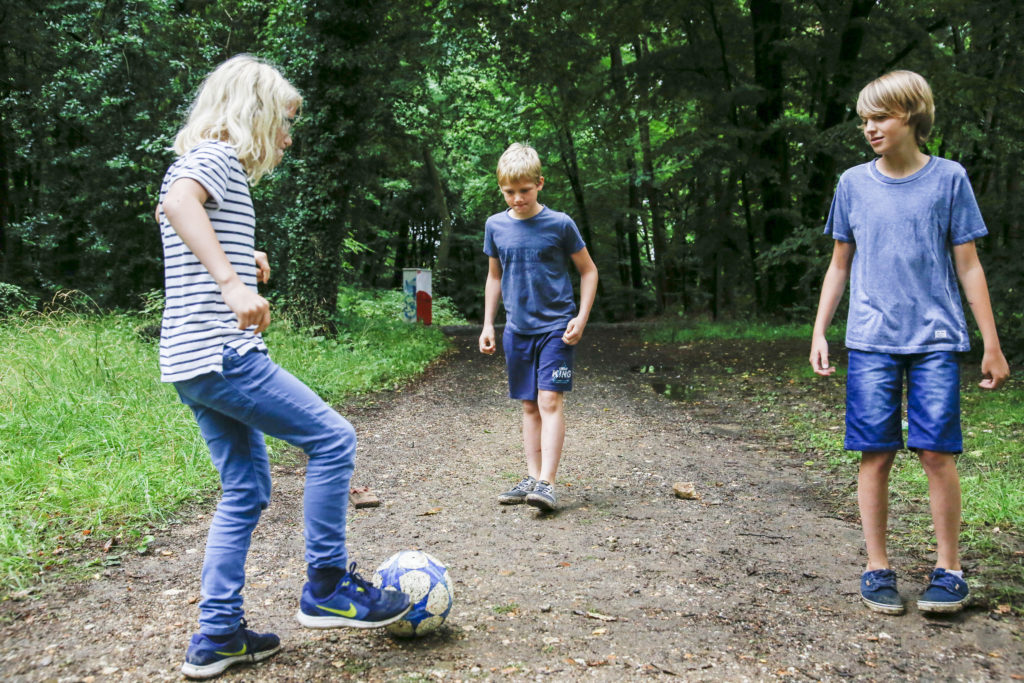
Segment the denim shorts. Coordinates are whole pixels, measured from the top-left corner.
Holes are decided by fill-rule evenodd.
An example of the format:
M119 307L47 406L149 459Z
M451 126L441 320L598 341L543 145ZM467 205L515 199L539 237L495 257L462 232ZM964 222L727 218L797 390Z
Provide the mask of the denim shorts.
M959 392L959 366L956 352L943 351L915 354L893 354L850 350L847 383L845 449L870 452L898 450L903 447L902 428L902 405L904 376L907 384L907 449L962 453Z
M503 345L507 366L510 398L521 400L537 400L538 390L565 392L572 390L573 376L574 346L565 344L562 340L564 329L532 335L524 335L513 332L506 326L503 335Z

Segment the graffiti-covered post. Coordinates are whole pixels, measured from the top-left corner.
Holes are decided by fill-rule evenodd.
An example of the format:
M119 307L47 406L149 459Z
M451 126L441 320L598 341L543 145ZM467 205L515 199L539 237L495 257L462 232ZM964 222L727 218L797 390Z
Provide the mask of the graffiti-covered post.
M402 280L403 294L402 320L411 323L416 321L416 280L419 269L415 268L404 268Z
M430 325L432 321L432 279L430 269L404 268L402 281L403 287L403 300L402 319L407 322L414 322L418 320L426 325Z

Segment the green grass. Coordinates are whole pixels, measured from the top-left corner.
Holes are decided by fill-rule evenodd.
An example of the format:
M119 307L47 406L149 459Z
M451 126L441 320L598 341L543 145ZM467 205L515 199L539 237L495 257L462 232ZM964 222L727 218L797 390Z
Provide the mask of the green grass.
M217 477L189 410L180 403L172 386L158 382L157 345L136 335L135 328L152 320L128 314L62 314L0 321L0 597L50 578L53 570L70 569L95 562L100 547L115 538L106 560L115 562L118 553L144 551L152 528L166 523L183 504L208 497L217 489ZM402 323L381 303L394 297L345 291L344 330L338 339L313 338L277 318L266 335L273 359L305 381L331 403L353 395L396 386L421 372L449 344L438 328ZM271 454L284 450L272 443Z
M961 394L964 452L956 459L962 490L962 515L961 552L963 560L983 584L976 593L988 604L1007 603L1020 613L1024 612L1024 478L1024 388L1013 379L996 392L980 390L973 380L964 383ZM923 469L913 454L901 450L890 476L890 505L896 511L891 517L891 544L906 554L917 556L925 550L934 550L935 541L928 508L928 484ZM842 382L835 382L819 390L820 403L812 409L792 409L786 419L797 440L797 445L848 481L856 476L860 454L843 450L843 430L822 429L825 422L842 426L843 408ZM847 498L845 514L856 515L856 500ZM794 366L793 376L805 375L804 369ZM977 366L964 365L964 376L968 375Z
M1024 614L1024 445L1024 384L1012 378L1004 387L995 392L978 389L979 372L976 360L964 365L961 399L964 452L957 460L963 494L962 556L966 564L974 568L984 603L1006 602ZM816 377L802 353L778 359L779 367L751 369L740 374L744 382L728 384L755 401L778 422L777 441L799 451L806 466L827 469L838 483L855 480L861 454L843 450L845 401L845 364L839 363L835 375L828 379ZM920 557L935 544L928 507L927 479L915 455L901 450L890 477L891 525L890 545L911 557ZM810 327L728 323L720 325L705 323L677 330L657 326L645 337L653 341L686 344L699 341L743 340L776 341L799 339L809 343ZM854 495L835 495L840 514L854 519L858 514ZM835 347L841 344L842 333L833 327L828 338Z
M812 324L776 324L761 322L738 321L720 322L699 321L681 326L673 323L662 323L645 332L644 337L650 341L661 343L685 343L702 340L745 339L767 341L796 338L811 339ZM831 330L835 334L835 326Z
M0 592L25 586L37 572L67 563L66 549L117 536L126 544L142 536L147 523L164 521L172 509L217 485L189 411L178 403L173 388L157 381L156 346L136 338L132 330L139 320L126 316L67 316L42 317L0 325Z
M984 391L971 382L966 382L961 391L962 426L964 434L964 451L957 461L963 491L965 524L997 526L1024 530L1024 460L1019 456L1024 449L1024 387L1012 380L998 391ZM821 453L831 466L854 470L859 462L859 453L843 450L843 430L826 431L821 428L827 423L842 425L844 411L841 381L821 385L822 402L811 411L794 411L792 422L806 445ZM890 485L895 494L910 499L927 497L927 479L913 456L904 452L893 472ZM802 360L793 366L791 375L801 381L809 380L813 373ZM964 369L965 376L973 369L967 364ZM841 366L836 375L841 378L845 373Z
M996 392L983 391L972 384L961 396L965 435L965 450L958 463L965 499L970 503L965 508L965 520L969 523L999 525L1024 531L1024 459L1020 456L1024 450L1024 389L1019 382L1013 380Z
M492 610L497 614L504 614L517 613L520 609L518 603L507 603L509 604L497 605L492 606Z
M300 378L312 389L326 399L336 401L347 396L396 387L410 378L422 372L430 362L448 348L448 342L438 328L369 319L351 319L336 338L312 337L292 327L286 322L275 323L264 335L273 360Z

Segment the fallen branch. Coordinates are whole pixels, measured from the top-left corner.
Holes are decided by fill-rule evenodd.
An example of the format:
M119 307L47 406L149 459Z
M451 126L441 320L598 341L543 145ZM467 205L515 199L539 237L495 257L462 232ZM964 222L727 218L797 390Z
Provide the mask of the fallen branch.
M589 611L585 612L581 610L573 610L573 613L577 615L598 620L605 622L624 621L628 621L628 619L606 615L596 612Z
M758 537L777 540L788 540L792 538L791 536L780 536L764 534L748 532L738 532L737 535L744 536L749 536Z

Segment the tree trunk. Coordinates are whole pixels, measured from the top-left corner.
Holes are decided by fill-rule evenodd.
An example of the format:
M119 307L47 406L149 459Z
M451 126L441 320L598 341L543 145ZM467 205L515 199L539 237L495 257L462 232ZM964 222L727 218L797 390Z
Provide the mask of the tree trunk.
M642 292L643 286L637 219L639 212L639 204L636 184L637 180L635 151L627 141L622 147L627 174L627 208L617 216L615 225L617 237L623 241L619 260L620 280L622 285L629 288L629 306L632 316L643 316ZM620 47L616 44L610 47L611 83L619 102L620 114L619 123L623 125L632 124L632 110L629 104ZM626 136L615 136L622 140Z
M597 250L593 242L589 214L586 205L573 135L567 124L563 124L558 127L562 150L562 157L565 162L566 170L577 209L578 226L592 258Z
M763 294L757 258L758 253L755 229L755 223L750 205L747 176L743 173L739 179L741 197L746 228L748 259L749 257L753 283L755 308L753 312L756 316L760 311L763 301Z
M639 195L637 187L637 179L636 162L631 149L626 160L628 183L629 228L627 234L629 246L630 264L632 287L638 295L643 289L643 278L640 246L638 233L639 229L638 217L640 213ZM644 313L643 297L638 297L636 304L636 314L641 317Z
M441 233L435 263L435 269L438 273L438 278L448 267L451 234L453 222L447 203L443 186L429 147L423 144L423 155L435 202L441 223Z
M308 221L289 233L290 255L288 286L289 309L303 324L328 331L333 331L333 317L336 312L338 291L341 281L341 227L327 221Z
M656 312L663 312L666 306L668 293L666 286L670 265L665 233L664 218L662 214L659 192L654 179L653 154L651 147L649 120L645 114L637 112L637 125L640 139L642 162L641 187L647 201L651 223L651 239L653 243L653 253ZM641 39L636 39L633 45L637 61L645 57L645 47Z
M783 91L784 85L782 40L783 36L782 0L751 0L750 11L754 37L753 42L755 81L761 92L756 112L761 140L756 150L764 168L770 169L760 181L764 239L769 248L780 245L791 233L794 227L789 214L789 164L786 134L778 128L784 110ZM792 265L781 265L766 273L765 307L772 312L783 312L798 299L797 284L800 276L799 269Z
M0 282L11 282L11 262L13 258L13 239L8 228L8 214L10 178L8 170L9 166L3 126L0 129L0 251Z
M615 231L615 263L618 267L618 283L627 289L630 284L629 257L629 248L626 243L626 211L616 211L614 223ZM610 74L611 86L621 107L625 102L626 85L623 73L623 54L617 45L612 45L610 50L611 62ZM625 118L625 107L618 112L618 123L622 123Z
M816 126L822 133L846 121L851 99L850 86L855 73L855 65L859 57L865 33L867 19L877 0L853 0L845 26L839 38L839 53L835 68L828 76L821 98L824 104ZM813 156L808 185L804 193L802 214L805 224L813 226L823 223L835 181L836 158L830 151L821 149Z
M595 260L597 250L593 238L589 216L585 200L574 139L568 125L562 125L559 131L564 145L563 156L578 212L578 227L591 257ZM597 305L605 309L604 283L599 279L597 286Z
M408 259L409 223L408 217L400 216L398 220L397 235L395 242L395 268L392 281L392 288L395 289L402 287L403 270L406 266ZM391 199L395 200L393 194Z
M287 291L288 307L303 323L330 333L334 331L338 289L341 283L343 248L348 235L352 199L363 199L360 174L370 165L363 163L366 139L374 132L376 98L370 95L375 83L372 63L354 58L375 49L380 38L382 11L378 4L365 0L336 3L320 0L304 4L308 40L317 46L306 82L298 84L312 104L304 146L307 172L318 175L317 192L310 192L309 218L288 235L291 253Z

